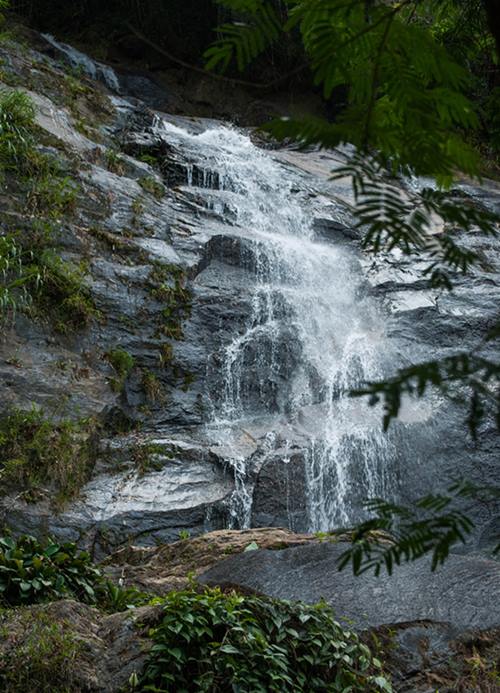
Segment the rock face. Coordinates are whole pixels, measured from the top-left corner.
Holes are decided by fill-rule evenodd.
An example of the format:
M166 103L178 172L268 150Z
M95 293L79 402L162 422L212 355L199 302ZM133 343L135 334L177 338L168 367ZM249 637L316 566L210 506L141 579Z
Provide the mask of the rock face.
M346 546L324 543L289 548L281 551L260 550L241 554L222 561L197 578L204 584L213 585L228 583L283 599L308 601L314 604L322 598L332 605L339 617L348 619L357 629L368 629L387 623L403 623L417 621L430 621L447 622L457 629L498 627L500 623L500 566L497 562L473 556L452 555L435 573L431 573L428 559L398 567L392 576L374 576L365 574L355 578L349 570L338 573L337 561Z
M174 116L152 110L137 98L156 106L162 101L152 85L120 76L54 40L37 38L33 49L10 48L5 73L11 82L29 90L38 108L37 121L48 147L79 186L75 210L57 222L58 251L67 262L87 265L86 285L102 317L85 329L61 335L48 323L17 314L0 342L0 397L2 409L37 405L60 416L96 416L101 437L92 476L78 499L56 514L49 489L34 503L16 495L1 498L2 520L18 532L50 533L77 541L100 556L129 543L147 546L176 539L182 530L195 534L224 527L285 526L299 532L331 529L358 520L366 495L410 500L436 487L446 487L458 468L463 476L481 483L498 479L498 441L488 424L475 444L466 437L461 408L431 397L425 403L409 404L389 435L381 433L379 412L345 396L350 388L394 371L398 366L471 346L480 340L497 309L499 276L497 259L492 256L490 269L461 282L452 296L439 296L428 289L413 265L391 256L374 262L362 254L350 211L351 194L348 183L328 181L329 172L341 163L343 154L258 148L250 134L218 122ZM475 546L489 548L498 534L498 507L475 507ZM109 354L118 347L133 357L133 366L119 388ZM498 209L500 195L495 185L477 191L464 185L460 192ZM85 78L78 89L53 56L79 66L105 86ZM25 219L22 200L14 200L1 219L8 229ZM482 239L469 239L491 254Z

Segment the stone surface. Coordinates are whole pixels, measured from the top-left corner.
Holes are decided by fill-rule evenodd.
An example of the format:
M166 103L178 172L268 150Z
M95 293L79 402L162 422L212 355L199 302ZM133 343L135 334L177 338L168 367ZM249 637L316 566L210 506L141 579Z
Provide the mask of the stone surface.
M339 618L346 618L359 630L376 627L385 623L401 623L424 620L447 622L460 629L500 627L500 563L477 556L450 555L444 565L432 573L429 560L425 559L397 567L392 576L382 575L377 577L365 574L355 578L349 570L338 572L338 558L347 547L341 543L323 543L286 549L278 552L263 550L245 553L227 559L201 575L198 579L204 584L215 585L228 583L283 599L300 600L314 603L323 598L333 607Z
M290 310L283 304L275 305L283 323L272 339L251 343L245 351L240 387L251 414L234 422L224 440L217 439L213 404L227 385L223 364L230 341L245 332L253 311L251 287L255 285L254 229L236 225L229 192L216 189L220 182L173 133L168 142L158 137L158 117L201 138L219 128L218 121L152 112L149 107L158 104L159 92L146 78L118 74L119 88L107 68L56 42L38 37L36 50L10 48L5 58L10 75L32 93L39 107L38 124L52 139L62 163L81 185L75 217L63 221L58 234L65 260L88 263L86 282L104 319L73 335L57 335L50 325L18 315L0 343L0 407L41 405L46 411L74 417L94 415L104 427L94 476L78 500L57 517L50 503L50 488L43 503L27 504L17 496L1 499L1 519L18 531L55 533L93 547L97 556L129 542L148 545L176 539L181 530L197 533L226 526L286 526L302 532L312 528L308 465L311 435L327 411L327 396L314 369L301 374L316 390L314 401L290 413L292 378L304 360ZM498 305L498 260L482 240L480 248L491 255L492 268L459 282L453 296L439 296L426 287L413 260L392 256L375 259L362 255L350 208L352 196L348 181L328 181L329 172L343 161L338 152L305 152L289 147L265 150L293 183L290 195L302 200L313 217L312 232L327 246L338 247L363 279L357 289L360 302L368 296L375 301L388 336L398 346L393 368L478 343L492 320ZM459 469L462 475L479 483L498 479L498 439L492 426L485 426L477 444L465 434L462 408L432 397L422 406L405 405L402 418L388 439L393 451L389 474L399 499L408 502L436 487L446 488ZM161 332L165 303L154 295L159 283L154 274L160 264L185 271L192 309L182 322L183 339L172 339ZM499 536L498 507L475 505L471 510L479 527L470 548L489 549ZM84 79L88 94L75 104L56 56L65 55L105 85ZM109 387L115 374L105 354L118 346L134 356L135 366L120 393ZM171 440L178 447L174 461L159 460L160 469L139 463L138 449ZM464 181L459 190L492 209L499 204L498 186L490 182L479 190ZM367 492L362 470L349 491L353 507L359 507ZM380 416L358 402L351 410L356 427ZM146 177L165 186L165 195L159 200L138 183ZM106 159L119 143L123 151L120 172L110 170ZM141 427L140 435L115 435L112 422ZM207 205L198 188L188 185L189 177L213 190L213 204ZM276 361L271 375L258 372L259 357ZM144 377L150 372L158 382L154 396L145 392ZM335 479L327 477L329 502L333 504L338 490ZM160 157L159 169L139 159L145 155ZM171 351L169 364L161 360L165 344ZM79 132L86 113L86 132ZM10 220L18 224L19 211Z

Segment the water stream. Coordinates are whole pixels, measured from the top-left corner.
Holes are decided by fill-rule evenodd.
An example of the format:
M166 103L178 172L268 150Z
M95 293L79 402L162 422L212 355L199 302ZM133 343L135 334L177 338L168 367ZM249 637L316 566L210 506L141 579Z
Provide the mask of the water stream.
M208 210L233 221L234 235L240 249L241 262L251 278L247 288L251 309L245 327L224 345L219 363L222 387L210 393L212 409L208 430L216 443L230 447L236 429L263 415L268 426L264 454L273 452L278 439L282 448L289 430L292 438L300 431L304 444L309 530L318 531L348 524L359 517L362 498L390 495L394 449L390 438L380 430L380 412L375 412L347 394L363 382L381 377L391 356L392 345L384 333L384 319L375 303L363 291L364 280L355 254L341 246L320 240L314 230L315 196L308 191L303 174L275 158L272 152L256 147L247 134L221 124L196 134L158 118L155 133L180 149L186 160L186 185L195 190ZM251 520L252 478L244 456L233 459L237 484L233 512L235 526L248 526Z

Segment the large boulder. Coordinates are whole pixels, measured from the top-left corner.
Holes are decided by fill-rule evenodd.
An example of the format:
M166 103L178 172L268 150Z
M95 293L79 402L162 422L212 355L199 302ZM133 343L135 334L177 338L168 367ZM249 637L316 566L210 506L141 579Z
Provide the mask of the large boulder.
M264 550L244 553L227 559L202 574L199 579L203 584L214 585L229 583L282 599L299 600L314 603L324 598L333 607L340 618L347 618L358 629L372 628L383 624L427 620L447 622L461 629L478 627L485 628L500 627L500 563L477 556L450 555L445 564L434 572L430 571L430 562L427 558L396 568L392 576L382 575L376 577L367 573L355 578L349 570L338 572L338 558L348 546L342 542L336 543L324 542L285 549L279 552Z

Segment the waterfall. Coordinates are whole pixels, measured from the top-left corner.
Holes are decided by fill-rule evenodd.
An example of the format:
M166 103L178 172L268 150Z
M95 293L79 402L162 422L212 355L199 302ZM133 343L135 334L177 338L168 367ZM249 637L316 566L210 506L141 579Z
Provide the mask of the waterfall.
M251 497L256 464L260 466L279 444L283 449L298 437L303 440L308 522L310 531L327 530L353 522L361 517L361 503L366 497L389 496L394 492L393 470L395 451L393 440L381 430L381 411L368 408L365 402L348 396L349 390L385 374L394 349L384 330L385 319L378 306L365 290L365 281L357 253L341 244L325 241L315 232L314 219L318 212L318 195L309 188L311 177L270 151L256 147L247 133L218 124L198 134L158 118L154 132L181 152L186 162L186 187L195 191L214 220L218 217L233 222L229 232L240 250L240 265L247 270L249 313L245 326L221 347L217 368L220 387L210 392L211 414L206 428L215 443L230 449L235 435L250 421L259 420L267 429L265 444L256 459L235 456L232 461L237 484L232 511L235 526L248 526L251 521ZM329 213L339 221L345 212L340 204Z

